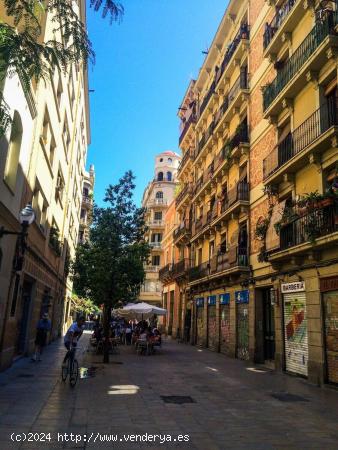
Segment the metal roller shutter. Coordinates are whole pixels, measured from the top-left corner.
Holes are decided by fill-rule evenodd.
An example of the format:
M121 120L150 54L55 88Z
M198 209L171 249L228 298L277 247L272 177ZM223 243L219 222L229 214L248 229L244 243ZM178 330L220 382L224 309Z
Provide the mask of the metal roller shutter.
M326 292L323 299L324 301L325 323L325 343L327 371L327 376L328 382L338 384L338 291Z
M217 350L217 337L216 316L216 296L212 296L208 297L208 348L215 351Z
M199 299L197 300L196 323L196 345L202 347L204 343L204 322L203 318L204 314L204 306L203 308L204 299Z
M220 306L220 317L221 325L220 323L221 331L221 337L220 350L221 352L226 354L230 354L230 304L225 304Z
M283 295L284 309L284 332L285 352L286 370L295 373L307 376L308 372L308 337L307 328L306 305L306 296L305 292L296 292Z

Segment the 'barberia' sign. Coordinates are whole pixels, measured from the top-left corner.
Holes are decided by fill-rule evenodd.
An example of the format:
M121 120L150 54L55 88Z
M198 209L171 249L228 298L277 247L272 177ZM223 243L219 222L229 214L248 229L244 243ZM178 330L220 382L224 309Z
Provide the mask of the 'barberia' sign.
M338 277L329 277L327 278L321 278L320 281L320 290L321 292L325 292L329 291L338 290Z
M282 283L281 286L281 292L284 294L296 292L300 292L305 291L305 282L303 281L299 282L287 283Z

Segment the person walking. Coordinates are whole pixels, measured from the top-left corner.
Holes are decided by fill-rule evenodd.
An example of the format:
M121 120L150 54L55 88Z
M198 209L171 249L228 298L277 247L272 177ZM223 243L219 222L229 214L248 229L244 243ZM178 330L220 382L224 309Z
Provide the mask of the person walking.
M130 323L128 323L125 329L126 343L126 345L131 345L132 335L132 329Z
M41 361L41 356L43 349L43 348L46 344L48 331L49 332L51 329L51 322L48 317L48 313L43 313L42 318L38 321L36 329L35 350L35 352L32 358L32 361L37 362Z

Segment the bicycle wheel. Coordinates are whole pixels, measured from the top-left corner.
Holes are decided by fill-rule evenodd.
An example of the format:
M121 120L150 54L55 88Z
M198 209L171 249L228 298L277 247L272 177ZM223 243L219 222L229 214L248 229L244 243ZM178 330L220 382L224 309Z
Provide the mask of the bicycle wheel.
M69 380L71 388L72 386L73 388L76 384L78 377L78 361L75 359L74 359L71 366L70 376Z
M62 375L62 381L65 382L67 378L69 371L69 363L67 360L66 365L64 362L62 365L62 372L61 377Z

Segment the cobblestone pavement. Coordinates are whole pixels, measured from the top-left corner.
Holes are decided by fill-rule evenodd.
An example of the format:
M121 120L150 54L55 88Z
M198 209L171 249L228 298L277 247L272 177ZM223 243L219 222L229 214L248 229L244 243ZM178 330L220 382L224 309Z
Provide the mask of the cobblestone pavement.
M85 367L96 366L96 377L80 380L74 389L60 380L60 367L64 350L60 341L47 347L42 363L32 363L26 359L19 361L10 369L0 375L0 449L34 449L75 448L92 450L101 448L200 449L206 450L221 449L338 449L338 392L331 387L319 388L311 385L305 380L272 371L205 350L168 341L164 343L163 349L153 356L137 356L131 347L122 347L119 355L113 355L109 366L103 365L100 357L79 351L78 358ZM51 442L10 442L11 433L33 433L26 436L31 439L44 438L43 433L50 433ZM176 404L165 402L161 396L176 396L191 397L191 403ZM118 435L118 442L102 442L103 435ZM162 436L156 438L156 442L148 443L139 441L154 434ZM89 336L85 336L81 344L83 349ZM119 440L129 436L127 444ZM82 440L75 443L76 435ZM189 438L189 442L177 441Z

